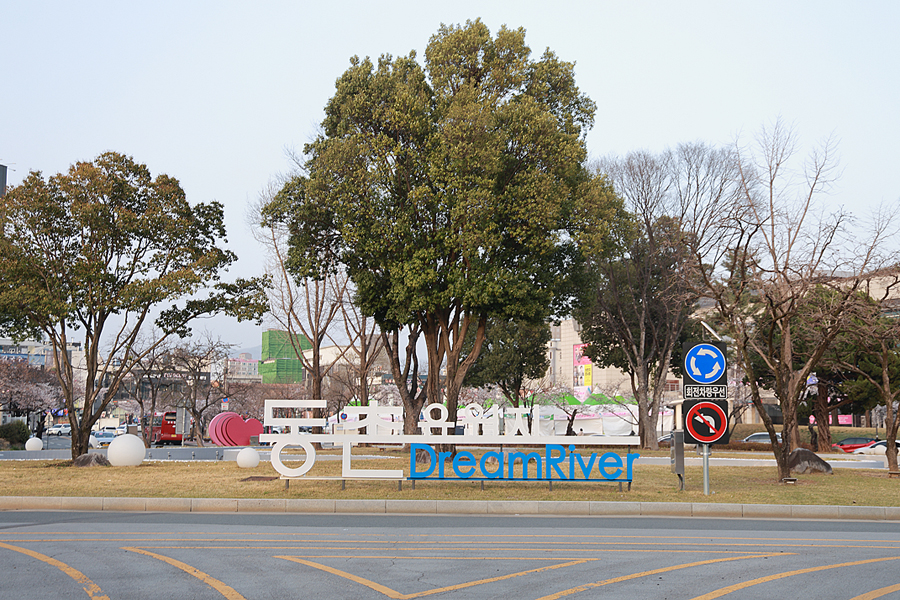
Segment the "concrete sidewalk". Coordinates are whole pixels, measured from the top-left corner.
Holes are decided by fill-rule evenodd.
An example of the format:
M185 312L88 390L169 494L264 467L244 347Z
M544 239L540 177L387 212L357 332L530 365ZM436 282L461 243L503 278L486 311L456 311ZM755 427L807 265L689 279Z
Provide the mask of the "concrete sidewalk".
M900 507L841 506L748 504L564 501L501 501L421 500L313 499L225 499L203 498L114 498L92 497L11 497L0 497L0 510L124 511L129 512L220 512L401 514L466 515L628 516L731 518L875 520L900 521Z

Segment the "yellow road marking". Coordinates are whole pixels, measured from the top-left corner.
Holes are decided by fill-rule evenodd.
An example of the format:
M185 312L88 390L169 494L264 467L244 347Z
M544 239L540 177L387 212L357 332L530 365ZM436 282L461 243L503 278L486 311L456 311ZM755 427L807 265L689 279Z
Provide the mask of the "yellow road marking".
M860 595L849 600L874 600L890 593L900 591L900 583L895 585L889 586Z
M601 560L597 558L571 557L514 557L492 556L469 556L459 557L437 556L397 556L375 555L350 555L346 554L324 555L315 554L317 555L291 555L291 557L309 559L317 558L368 559L405 560L484 560L510 561L514 560L543 561L566 561L589 562ZM284 556L276 556L276 558L287 558Z
M744 582L730 586L696 597L691 600L712 600L742 589L796 575L817 572L841 567L856 566L894 560L900 560L900 557L888 557L843 563L796 570L767 576Z
M378 583L326 565L291 556L277 556L273 558L279 558L295 562L327 572L349 580L379 592L394 600L407 600L434 594L465 589L471 587L545 571L591 562L597 559L587 559L575 560L563 563L475 581L438 588L410 594L403 594ZM409 557L381 557L397 559ZM482 560L473 558L469 560Z
M305 540L263 539L242 540L238 538L224 539L171 538L104 538L39 538L10 540L2 538L2 542L28 543L49 542L83 542L87 541L116 543L131 542L153 542L157 543L168 542L224 542L237 543L244 541L251 543L302 543L383 544L387 546L398 546L407 545L417 547L424 547L435 542L424 541L386 540ZM748 548L768 548L773 546L793 548L889 549L900 550L900 542L889 545L827 544L772 543L699 543L693 542L691 548L712 548L724 546ZM564 548L563 551L605 551L604 546L612 547L618 551L627 546L641 547L650 545L659 546L657 541L638 542L613 541L609 542L587 542L576 544L579 548ZM505 547L517 548L529 542L502 542L488 545L499 550ZM473 544L462 542L442 543L442 547L451 547L462 546L468 549ZM553 546L574 545L563 541L558 542L541 542L541 545ZM324 549L344 548L350 550L360 549L355 547L315 546ZM560 550L546 547L545 551L558 551ZM369 545L368 549L378 549Z
M292 561L324 571L355 582L359 584L381 593L393 599L399 599L404 597L399 592L370 580L353 575L347 572L309 561L298 558L283 556L276 556L273 558L280 558Z
M695 536L681 535L677 536L635 535L567 535L566 538L581 539L640 539L663 540L693 540L697 539L720 540L731 540L778 541L785 540L797 542L803 541L824 542L843 542L848 541L843 539L819 538L802 538L731 536ZM474 538L487 538L491 539L502 538L540 538L544 537L558 539L560 535L550 534L499 534L495 535L487 534L446 534L410 533L409 537L451 537ZM857 543L886 543L882 540L852 540Z
M34 551L10 545L0 542L0 547L26 555L44 562L57 568L83 586L83 588L90 598L97 600L109 600L108 596L102 594L101 589L92 580L76 569L56 559Z
M214 545L193 546L177 545L163 545L157 546L144 544L135 547L149 549L172 549L233 550L237 549L250 550L331 550L374 551L379 550L394 551L398 548L382 548L339 546L330 547L326 546L300 546L296 545L286 546ZM558 548L554 549L536 548L519 548L505 549L518 552L527 551L554 553L566 552L621 553L631 552L646 553L665 553L716 554L750 554L757 555L758 551L698 550L686 549L682 550L668 549L590 548L586 549L576 548ZM428 551L447 550L447 547L415 547L414 550ZM552 560L564 560L558 557L553 557ZM488 548L492 550L503 550L501 549ZM459 548L451 548L452 551ZM476 548L466 548L471 550ZM349 556L345 554L341 556Z
M762 558L774 556L784 556L780 553L778 554L764 554L741 557L722 558L689 563L641 572L592 583L579 586L539 598L536 600L555 600L572 594L607 585L626 581L642 577L678 570L697 566L701 566L729 561L742 560L753 558Z
M187 564L172 558L157 554L141 549L133 547L122 547L123 550L129 551L149 556L158 559L184 571L202 581L219 592L228 600L246 600L244 597L231 587L199 570Z
M653 540L655 544L660 540L719 540L734 541L738 540L786 542L835 542L840 544L833 547L841 547L846 540L826 538L789 538L757 537L707 536L677 536L567 535L567 539ZM96 541L110 540L109 535L150 536L187 536L192 534L183 531L173 532L72 532L24 532L4 531L3 535L12 536L89 535L100 536ZM557 541L561 537L557 534L485 534L412 534L408 537L453 538L478 539L483 538L494 540L501 538L552 538ZM310 537L325 536L338 536L342 533L304 532L300 533L242 532L241 536L255 536L257 541L263 541L257 536L276 536L280 538L302 536ZM217 541L215 536L221 536L233 541L240 538L232 538L233 532L196 532L195 536L206 536L213 541ZM423 544L429 541L395 541L356 539L352 542L365 543L398 543ZM189 538L152 538L152 541L203 541L203 537ZM854 540L854 544L879 543L892 543L885 540ZM3 541L21 543L21 539ZM73 541L95 541L77 538ZM326 540L334 543L342 540ZM356 534L364 538L366 534ZM869 546L849 546L853 547L871 547ZM376 537L381 534L369 534ZM71 541L54 539L53 541ZM566 543L553 541L549 543Z
M341 540L310 540L306 539L288 540L276 538L268 539L246 539L225 537L224 539L135 537L131 538L114 538L106 536L99 538L60 538L0 539L0 542L14 543L33 542L107 542L115 543L132 542L192 542L199 543L228 542L235 544L244 541L252 543L301 543L314 544L319 543L342 544L383 544L387 546L423 546L436 543L428 540L361 540L357 539ZM758 544L727 542L731 540L755 539L753 538L711 538L723 540L723 542L691 543L691 548L715 548L721 546L748 548L770 548L774 546L788 548L842 548L853 549L858 548L900 550L900 543L880 541L881 545L868 545L858 542L851 544L803 544L791 542L812 541L816 540L780 540L771 537L774 543L756 543ZM602 542L579 542L579 548L603 551L603 546L610 546L619 549L628 546L659 546L659 538L651 538L644 542L631 542L621 541L630 538L626 537L618 541ZM530 543L530 541L503 541L489 544L493 548L514 547ZM540 546L571 546L571 541L554 541L540 542ZM461 541L457 542L441 542L443 548L450 544L463 545L467 548L472 546L471 542ZM547 552L552 552L553 548L547 548ZM872 544L880 542L872 540ZM44 533L32 535L47 535ZM348 546L348 550L355 549Z
M106 532L102 531L92 532L74 532L70 531L56 532L52 531L30 532L18 532L8 531L4 534L11 535L95 535L101 536L112 535L191 535L191 533L183 531L165 532L161 531L145 532ZM305 532L299 533L252 532L241 532L241 535L252 536L268 535L291 536L334 536L342 534L336 532L332 533ZM213 536L233 536L234 532L205 532L198 532L194 535Z

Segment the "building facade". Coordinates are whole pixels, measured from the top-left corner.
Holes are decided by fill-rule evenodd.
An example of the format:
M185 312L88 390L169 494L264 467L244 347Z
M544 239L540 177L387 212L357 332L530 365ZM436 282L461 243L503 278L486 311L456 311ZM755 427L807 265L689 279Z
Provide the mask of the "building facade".
M225 375L229 381L247 383L261 382L262 378L259 371L259 360L253 359L251 353L241 353L235 358L226 358L224 362L224 371Z
M310 342L303 334L290 334L286 331L270 329L262 332L262 343L261 356L258 366L258 373L262 382L266 384L285 383L301 383L304 378L303 364L297 354L298 349L302 352L313 348Z

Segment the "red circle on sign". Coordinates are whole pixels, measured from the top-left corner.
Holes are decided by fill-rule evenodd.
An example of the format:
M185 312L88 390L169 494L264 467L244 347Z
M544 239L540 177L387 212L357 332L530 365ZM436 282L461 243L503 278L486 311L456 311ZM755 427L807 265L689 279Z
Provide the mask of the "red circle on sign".
M727 430L727 417L725 413L718 404L711 402L700 402L691 407L686 416L685 423L685 427L690 435L699 442L708 444L713 443L722 438ZM695 428L694 417L698 416L702 417L699 412L702 409L711 409L719 416L719 422L717 430L705 421L707 426L713 434L705 435L698 433Z

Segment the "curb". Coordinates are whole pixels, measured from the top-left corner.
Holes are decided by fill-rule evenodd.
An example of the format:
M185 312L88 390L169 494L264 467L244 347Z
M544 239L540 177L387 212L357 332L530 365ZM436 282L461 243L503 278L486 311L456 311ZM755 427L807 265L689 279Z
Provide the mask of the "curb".
M665 517L846 520L900 521L900 507L744 504L569 501L494 501L426 500L313 499L155 498L51 497L20 497L0 496L0 511L21 510L147 512L192 512L215 513L229 512L258 513L373 514L488 515L545 516L583 516L626 517L644 516Z

